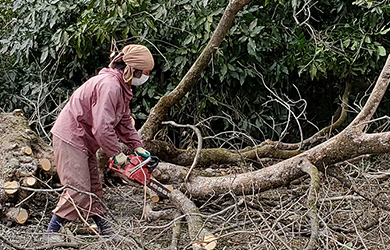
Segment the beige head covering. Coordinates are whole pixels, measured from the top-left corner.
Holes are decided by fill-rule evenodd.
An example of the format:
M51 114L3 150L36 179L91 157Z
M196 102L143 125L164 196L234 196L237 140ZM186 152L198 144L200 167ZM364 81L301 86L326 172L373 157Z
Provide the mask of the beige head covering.
M135 69L150 71L154 68L154 62L153 57L151 53L148 48L143 45L135 44L131 44L124 47L120 53L113 59L109 65L110 68L115 68L116 64L123 61L126 65L126 68L124 69L124 73L123 77L126 82L132 79L133 73Z

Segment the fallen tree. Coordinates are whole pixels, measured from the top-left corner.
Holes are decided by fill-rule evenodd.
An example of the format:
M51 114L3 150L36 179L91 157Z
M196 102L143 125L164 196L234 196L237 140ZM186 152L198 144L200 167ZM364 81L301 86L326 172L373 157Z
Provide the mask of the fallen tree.
M161 164L154 176L160 181L174 185L176 189L169 197L172 203L186 218L189 228L189 234L194 248L205 247L211 243L215 247L218 237L213 236L211 232L202 226L204 222L195 203L219 199L228 194L237 196L254 195L269 190L288 185L292 182L308 174L312 183L308 186L311 196L307 203L312 229L310 241L307 248L315 248L318 243L317 239L319 224L316 213L319 179L317 169L324 173L328 172L363 197L380 209L390 210L388 206L377 200L371 195L353 185L339 170L336 164L348 160L367 154L378 154L389 153L389 132L369 134L366 129L390 82L390 57L389 57L365 106L351 124L339 134L320 144L274 165L251 172L230 174L216 177L205 177L198 172L190 174L188 180L184 181L191 169L167 163ZM2 135L2 174L3 190L2 201L3 211L7 211L7 218L11 218L19 223L23 223L27 220L28 212L23 206L32 211L28 199L29 194L24 194L23 190L32 190L22 186L36 185L35 178L28 180L24 177L35 177L43 183L54 176L46 171L42 160L52 162L51 148L28 129L28 124L25 118L19 113L12 114L1 114L3 122ZM31 165L30 172L21 171L21 163ZM101 164L106 164L106 160L103 156ZM29 161L25 160L26 155L30 156ZM215 150L214 154L225 151ZM12 130L6 129L12 127Z
M266 157L285 159L271 166L254 171L228 173L213 177L209 177L195 168L196 164L190 168L169 164L161 164L154 176L162 182L174 185L176 190L168 197L178 212L172 214L178 222L184 216L188 224L188 247L213 249L218 246L217 241L224 237L204 226L211 216L202 216L198 204L206 204L213 200L219 200L225 197L240 198L212 215L216 216L244 205L255 207L259 205L247 200L247 196L252 197L267 191L290 185L294 181L310 176L310 182L307 186L308 194L301 194L301 197L307 197L306 207L307 215L301 216L310 219L310 231L306 233L311 237L304 241L309 249L318 248L319 222L317 207L321 173L329 173L353 191L368 200L377 208L388 210L388 206L380 202L356 186L342 173L337 164L367 154L389 153L389 132L369 134L366 130L388 86L390 77L390 57L389 57L365 106L350 125L337 135L314 147L303 151L299 145L287 145L282 143L267 141L259 145L240 150L214 149L196 149L188 150L178 149L168 143L152 139L166 117L169 109L181 99L196 83L196 79L207 65L212 55L218 48L238 11L250 1L231 1L212 38L201 55L179 85L168 95L162 98L152 110L140 133L146 142L146 146L154 155L158 155L163 159L169 159L177 164L189 166L199 156L198 164L205 165L225 163L245 164L245 160ZM26 214L22 207L31 211L32 192L39 193L39 187L34 180L47 184L50 179L56 185L55 170L51 148L34 134L28 127L27 121L19 112L12 114L2 114L2 122L5 126L1 131L2 190L0 199L3 211L19 223L25 222ZM273 231L271 226L266 224L272 234L285 248L290 248L289 244ZM314 136L321 136L346 118L344 112L339 121L327 129L321 131ZM107 164L107 157L101 154L100 163L103 169ZM351 87L346 86L346 97ZM262 215L258 215L261 220L267 221ZM30 189L23 187L26 185L34 187ZM346 101L344 97L343 105L345 110ZM29 171L21 171L25 166Z

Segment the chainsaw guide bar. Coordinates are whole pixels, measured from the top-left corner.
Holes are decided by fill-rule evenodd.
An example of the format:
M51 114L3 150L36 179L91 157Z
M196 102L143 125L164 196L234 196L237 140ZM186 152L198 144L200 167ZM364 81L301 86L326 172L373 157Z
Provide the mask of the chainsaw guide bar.
M168 198L169 194L173 191L173 187L167 187L161 183L151 177L153 171L158 165L159 161L160 161L158 157L152 156L144 160L141 156L128 155L128 161L124 165L117 167L114 163L113 159L110 160L108 167L112 170L122 179L127 182L135 182L138 184L149 187L150 189L154 191L160 196L164 198Z

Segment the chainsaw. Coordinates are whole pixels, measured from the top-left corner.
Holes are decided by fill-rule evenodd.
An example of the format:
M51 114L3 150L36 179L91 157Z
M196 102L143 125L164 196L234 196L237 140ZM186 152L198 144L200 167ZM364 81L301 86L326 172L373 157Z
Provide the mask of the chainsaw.
M144 160L142 156L128 155L128 161L123 165L117 167L114 163L114 159L111 159L108 166L109 168L119 175L119 177L126 181L132 181L142 185L147 186L158 194L162 197L167 198L172 189L166 187L155 179L152 178L152 173L154 169L156 169L160 161L158 157L154 156L150 156Z

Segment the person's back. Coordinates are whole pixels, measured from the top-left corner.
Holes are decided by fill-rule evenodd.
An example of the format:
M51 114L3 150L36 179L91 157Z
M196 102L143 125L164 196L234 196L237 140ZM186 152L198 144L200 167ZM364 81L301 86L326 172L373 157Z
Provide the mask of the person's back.
M86 150L90 153L94 153L100 147L95 137L103 138L102 137L114 139L112 128L116 126L128 108L132 95L131 89L121 85L121 76L123 73L121 70L115 69L104 68L95 76L91 78L77 89L72 95L67 103L59 115L51 131L53 135L57 136L64 141L82 150ZM105 142L105 144L112 144L112 142ZM105 133L109 133L109 135L102 135Z

